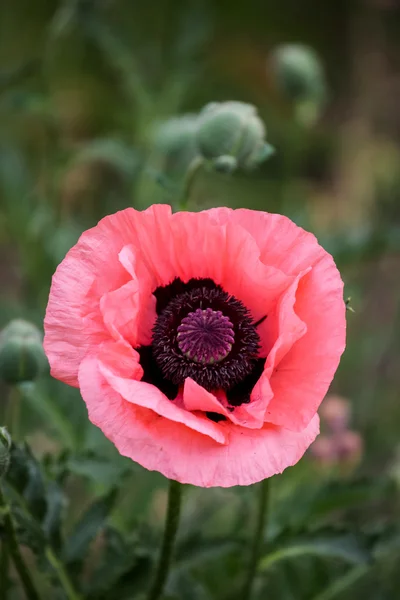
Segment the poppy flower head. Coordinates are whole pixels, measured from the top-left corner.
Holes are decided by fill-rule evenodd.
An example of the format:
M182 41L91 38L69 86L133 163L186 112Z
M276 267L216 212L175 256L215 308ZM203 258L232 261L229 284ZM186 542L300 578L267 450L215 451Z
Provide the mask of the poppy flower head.
M169 206L156 205L141 213L130 208L104 218L96 227L84 233L59 266L53 278L45 321L45 348L54 377L79 388L91 419L124 455L179 482L203 486L247 485L280 472L297 462L320 431L317 410L328 389L345 345L345 308L342 281L331 256L320 247L315 238L284 217L261 212L220 208L193 214L184 212L172 214Z

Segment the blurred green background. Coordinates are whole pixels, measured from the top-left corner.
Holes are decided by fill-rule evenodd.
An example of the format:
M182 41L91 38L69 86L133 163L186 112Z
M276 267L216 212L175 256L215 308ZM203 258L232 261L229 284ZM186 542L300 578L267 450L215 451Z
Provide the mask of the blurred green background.
M276 154L253 173L237 172L230 176L203 169L193 183L188 209L194 210L217 205L239 206L287 214L298 224L315 233L323 246L333 254L345 280L345 292L355 312L348 314L348 346L331 391L351 402L351 429L359 433L363 447L354 467L335 469L326 459L310 455L276 482L275 528L316 526L322 515L332 526L355 521L372 536L386 527L398 532L398 487L400 480L400 110L400 6L397 0L308 0L190 1L156 0L146 3L127 0L0 0L0 327L13 318L27 318L41 327L53 271L82 231L109 213L131 205L141 209L155 202L175 203L174 186L180 175L180 156L159 124L180 114L196 113L209 101L237 100L255 105L267 127L267 140L276 148ZM147 541L157 539L165 504L165 480L117 456L111 444L88 421L79 392L45 376L34 385L25 385L21 410L21 437L27 437L37 455L57 463L63 448L67 448L69 504L66 530L94 495L103 494L124 478L112 522L118 530L133 532L145 518ZM189 556L200 533L193 530L193 514L204 535L217 529L227 545L234 517L238 536L245 531L251 494L250 490L192 490L187 505L181 552L189 566L170 592L170 598L234 598L226 586L238 570L241 556L221 547L203 549L203 559ZM395 600L399 581L400 535L376 568L343 565L334 558L297 564L290 560L259 579L258 598L327 600L332 597ZM274 48L285 43L305 43L317 51L326 70L328 96L319 119L312 125L300 122L292 104L278 88L271 58ZM349 587L330 595L329 586L360 567ZM329 487L318 510L310 499L310 488L318 495L322 485ZM8 391L3 385L1 402L6 411ZM220 554L225 563L225 575L216 567ZM118 596L131 599L131 590Z

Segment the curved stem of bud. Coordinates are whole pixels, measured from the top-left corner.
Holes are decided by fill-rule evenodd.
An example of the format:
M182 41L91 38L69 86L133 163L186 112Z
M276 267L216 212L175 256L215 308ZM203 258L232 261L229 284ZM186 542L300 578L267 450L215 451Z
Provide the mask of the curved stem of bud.
M179 202L179 210L186 210L188 203L191 193L194 181L198 173L202 168L204 163L204 159L200 156L196 156L192 161L189 166L186 173L183 188L180 204Z
M16 444L19 440L19 427L20 415L21 393L19 388L17 384L10 386L10 391L8 399L7 411L6 424L13 439Z

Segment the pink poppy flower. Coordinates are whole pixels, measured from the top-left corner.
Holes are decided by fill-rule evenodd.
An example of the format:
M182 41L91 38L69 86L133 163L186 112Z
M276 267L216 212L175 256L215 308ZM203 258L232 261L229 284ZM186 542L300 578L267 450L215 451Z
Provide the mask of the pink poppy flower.
M156 205L141 213L130 208L102 219L97 226L85 232L60 265L53 278L45 320L45 348L54 377L80 389L91 419L116 446L121 454L172 479L204 487L248 485L282 471L297 462L320 431L317 410L329 387L345 345L345 307L342 295L342 280L332 258L317 242L316 238L283 216L254 211L220 208L197 213L171 213L170 206Z

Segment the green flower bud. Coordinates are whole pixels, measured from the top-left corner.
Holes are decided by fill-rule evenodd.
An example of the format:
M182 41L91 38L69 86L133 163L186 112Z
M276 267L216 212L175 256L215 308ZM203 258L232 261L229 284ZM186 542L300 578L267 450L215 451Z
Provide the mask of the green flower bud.
M191 162L195 157L197 153L195 141L195 134L197 126L197 115L188 114L180 117L175 117L163 122L156 127L153 133L153 146L161 169L170 176L181 176L186 170Z
M47 363L42 344L42 337L38 329L32 324L23 320L17 319L10 322L3 330L0 335L0 379L9 384L15 384L35 379L45 367Z
M258 115L254 106L234 101L229 101L222 103L211 103L205 106L198 117L198 124L196 136L197 147L201 155L205 158L213 161L217 168L223 165L228 165L227 157L233 157L237 162L237 166L247 169L257 166L261 162L269 155L268 146L265 142L265 127ZM230 161L229 166L232 167L234 163Z
M279 46L272 54L272 64L278 88L287 98L295 104L296 112L299 119L305 123L311 123L317 118L326 98L327 91L324 70L318 55L312 48L299 44Z
M10 435L5 427L0 427L0 479L5 476L8 470L10 462L10 452L12 443Z

